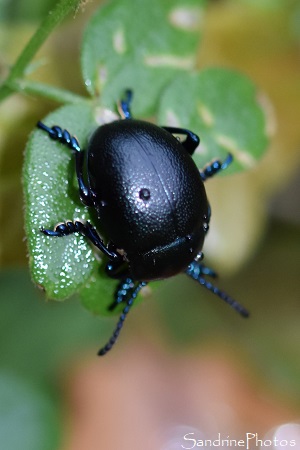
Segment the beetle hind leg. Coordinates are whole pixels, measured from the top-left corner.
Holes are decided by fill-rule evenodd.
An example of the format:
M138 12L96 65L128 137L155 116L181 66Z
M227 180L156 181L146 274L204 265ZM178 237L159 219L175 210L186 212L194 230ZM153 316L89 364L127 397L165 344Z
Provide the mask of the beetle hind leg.
M193 261L188 267L185 272L189 276L214 294L216 295L228 304L243 317L249 317L249 312L239 303L227 294L215 286L204 278L205 274L206 275L213 277L216 275L211 269L207 268L201 264L200 264L195 261Z
M119 320L113 333L107 344L100 349L98 353L99 356L104 356L112 348L116 341L123 326L125 320L133 304L135 299L140 291L148 282L140 282L136 284L133 283L132 279L127 279L120 283L119 288L116 293L116 300L112 306L115 307L115 303L118 304L126 300L126 305L121 314Z

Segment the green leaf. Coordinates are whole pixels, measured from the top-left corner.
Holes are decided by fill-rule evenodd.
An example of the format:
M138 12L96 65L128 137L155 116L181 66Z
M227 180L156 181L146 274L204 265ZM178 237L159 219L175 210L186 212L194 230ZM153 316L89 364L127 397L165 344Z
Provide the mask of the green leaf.
M110 278L98 268L88 282L84 285L80 291L80 297L81 301L85 308L97 315L108 316L116 315L120 313L124 307L124 305L114 308L113 311L108 310L114 299L114 294L117 287L118 281L114 279Z
M0 372L0 425L1 447L6 450L53 450L57 448L58 443L59 429L57 417L57 412L53 401L41 390L6 372Z
M103 269L101 267L100 271L99 268L80 291L80 296L82 304L89 310L96 314L103 316L111 316L120 314L126 305L123 303L119 305L111 311L109 308L113 301L115 291L119 282L113 279L108 277L105 273L101 273ZM141 302L144 297L149 297L152 293L154 287L160 286L159 282L154 283L154 282L142 289L134 302L134 307Z
M25 224L29 250L31 271L34 281L45 290L47 296L58 300L66 298L75 292L91 275L95 266L99 264L89 243L81 236L70 235L63 238L53 238L46 236L40 232L41 227L52 229L59 222L76 219L86 220L91 219L87 210L80 202L78 194L78 188L74 182L74 163L71 150L61 144L50 139L47 133L37 129L32 134L27 146L24 170L25 205L26 209ZM76 135L83 148L91 131L96 127L90 105L73 105L64 107L47 116L44 121L48 126L58 125Z
M234 161L225 173L231 173L245 169L252 168L265 151L267 146L266 123L264 114L258 102L257 90L253 83L245 76L230 70L217 68L210 68L200 72L183 74L177 77L164 92L161 99L159 115L159 123L188 128L200 136L201 142L194 155L194 159L199 167L203 167L206 163L216 158L224 160L229 152L233 155Z
M167 85L177 72L189 70L195 66L197 48L199 40L199 31L204 8L205 0L187 0L183 1L173 0L166 2L159 0L154 0L147 6L143 0L119 0L110 3L100 9L92 19L85 32L82 49L82 68L84 80L89 91L93 96L101 94L102 103L108 108L112 108L123 93L125 88L133 88L135 93L134 112L137 116L144 116L153 113L163 88Z

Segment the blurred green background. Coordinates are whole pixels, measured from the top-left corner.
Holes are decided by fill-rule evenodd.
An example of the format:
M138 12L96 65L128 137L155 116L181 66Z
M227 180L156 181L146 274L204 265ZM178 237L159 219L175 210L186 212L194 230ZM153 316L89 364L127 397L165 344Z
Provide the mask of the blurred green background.
M23 227L23 201L21 177L23 154L27 138L37 120L56 107L55 103L16 94L0 105L0 450L79 449L180 449L184 433L193 432L199 437L216 437L219 432L234 438L243 437L246 432L258 433L261 439L282 433L286 439L298 438L296 449L300 447L300 427L285 424L300 423L300 264L300 209L299 205L300 183L300 1L284 0L220 0L210 1L203 24L204 39L199 50L199 67L222 66L238 69L257 83L268 119L268 127L271 143L266 155L256 168L247 173L211 180L207 188L213 211L211 232L204 249L208 262L220 272L219 285L251 310L251 318L246 321L183 275L164 282L131 313L121 338L113 352L104 359L97 359L96 352L110 334L115 320L92 317L75 298L62 303L46 303L43 294L30 282ZM40 66L34 78L84 95L79 64L79 47L84 24L100 2L84 2L78 12L58 29L42 48L39 55ZM0 74L2 78L42 19L56 2L48 0L37 2L30 0L2 0L0 4Z

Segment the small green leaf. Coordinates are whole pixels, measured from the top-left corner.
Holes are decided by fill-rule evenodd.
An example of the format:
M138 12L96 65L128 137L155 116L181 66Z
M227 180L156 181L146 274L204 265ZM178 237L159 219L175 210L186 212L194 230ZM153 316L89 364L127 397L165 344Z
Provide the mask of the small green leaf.
M109 309L110 305L112 304L114 299L114 295L118 282L117 280L110 278L105 274L101 273L101 269L97 268L97 269L88 281L80 290L80 297L81 301L85 308L98 315L107 316L119 314L120 310L124 309L124 305L120 305L119 307L115 308L111 311Z
M144 116L153 113L162 90L178 71L185 71L195 67L196 51L199 40L199 31L204 8L205 0L170 0L166 3L159 0L154 0L147 6L143 0L116 0L99 9L88 25L84 37L82 49L82 69L85 83L89 91L93 96L101 94L103 104L108 108L112 108L123 93L125 88L134 88L135 96L134 113L139 116Z
M234 160L225 174L252 168L265 151L267 146L266 123L264 114L259 104L256 87L247 77L231 70L216 68L210 68L200 72L183 74L177 77L164 92L161 99L159 115L159 123L187 128L199 135L201 142L194 155L194 159L199 167L203 167L206 163L216 158L224 160L229 152L233 154Z
M45 290L47 296L58 300L66 298L75 292L90 276L97 264L93 250L87 240L80 236L71 235L63 238L53 238L43 235L40 230L42 227L52 229L59 222L76 219L86 220L90 218L88 211L80 202L78 194L78 189L74 183L74 163L71 150L61 144L50 139L47 133L37 129L32 134L27 146L24 170L24 183L26 212L25 217L31 270L34 281ZM44 122L49 126L58 125L76 135L83 148L89 135L96 125L90 105L73 105L63 107L45 118Z
M124 308L127 304L123 303L111 310L109 308L113 302L114 296L118 283L118 281L108 277L104 272L102 275L102 268L97 268L94 274L84 286L80 290L80 296L82 304L89 310L98 315L105 316L109 316L118 315ZM153 287L161 285L157 281L156 283L152 283L141 290L134 302L135 307L144 297L149 296L152 291Z

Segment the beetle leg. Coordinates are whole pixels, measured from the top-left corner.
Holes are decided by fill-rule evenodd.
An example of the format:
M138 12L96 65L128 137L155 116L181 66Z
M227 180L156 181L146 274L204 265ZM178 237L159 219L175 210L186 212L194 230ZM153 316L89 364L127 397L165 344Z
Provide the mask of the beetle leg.
M209 269L204 267L200 264L195 261L193 261L188 267L185 272L189 276L198 282L207 289L209 290L223 300L239 313L242 317L248 317L249 313L244 307L231 297L222 291L211 283L206 280L202 275L206 275L213 276L214 272Z
M181 143L183 146L188 152L191 156L193 154L195 150L198 146L200 142L200 140L198 136L189 130L175 127L161 127L172 134L186 135L186 139Z
M76 137L71 135L67 130L63 130L61 127L57 126L48 127L43 123L39 121L37 124L37 127L44 131L48 133L51 139L56 140L65 145L73 151L75 156L75 161L76 173L78 182L80 198L83 203L87 206L92 206L93 204L89 189L84 183L83 174L83 170L84 158L85 152L81 149L78 141Z
M112 348L116 341L123 326L124 322L131 307L140 290L148 283L146 282L141 282L136 285L132 287L131 285L125 289L126 293L120 297L123 301L127 295L132 290L131 294L126 301L126 305L121 315L114 331L111 337L105 346L100 349L98 353L99 356L103 356Z
M130 110L130 106L132 99L133 94L132 90L128 89L125 92L125 98L120 100L119 104L118 105L118 110L120 114L123 119L128 119L132 118L132 115Z
M81 152L75 152L75 163L76 173L79 190L79 192L80 198L83 204L87 206L93 206L92 196L91 196L89 188L85 185L83 177L83 169L85 152L83 151L79 151Z
M89 222L83 223L79 221L66 221L68 222L58 224L53 230L47 229L42 228L41 230L45 235L50 236L62 237L68 235L75 233L79 233L87 238L101 251L109 258L112 260L122 260L121 255L111 250L105 245L103 241L98 234L96 230Z
M229 152L228 155L226 159L225 159L223 163L219 160L216 160L206 166L201 170L200 171L200 176L201 174L202 181L204 181L208 178L212 177L213 176L220 171L226 169L233 160L233 157Z

